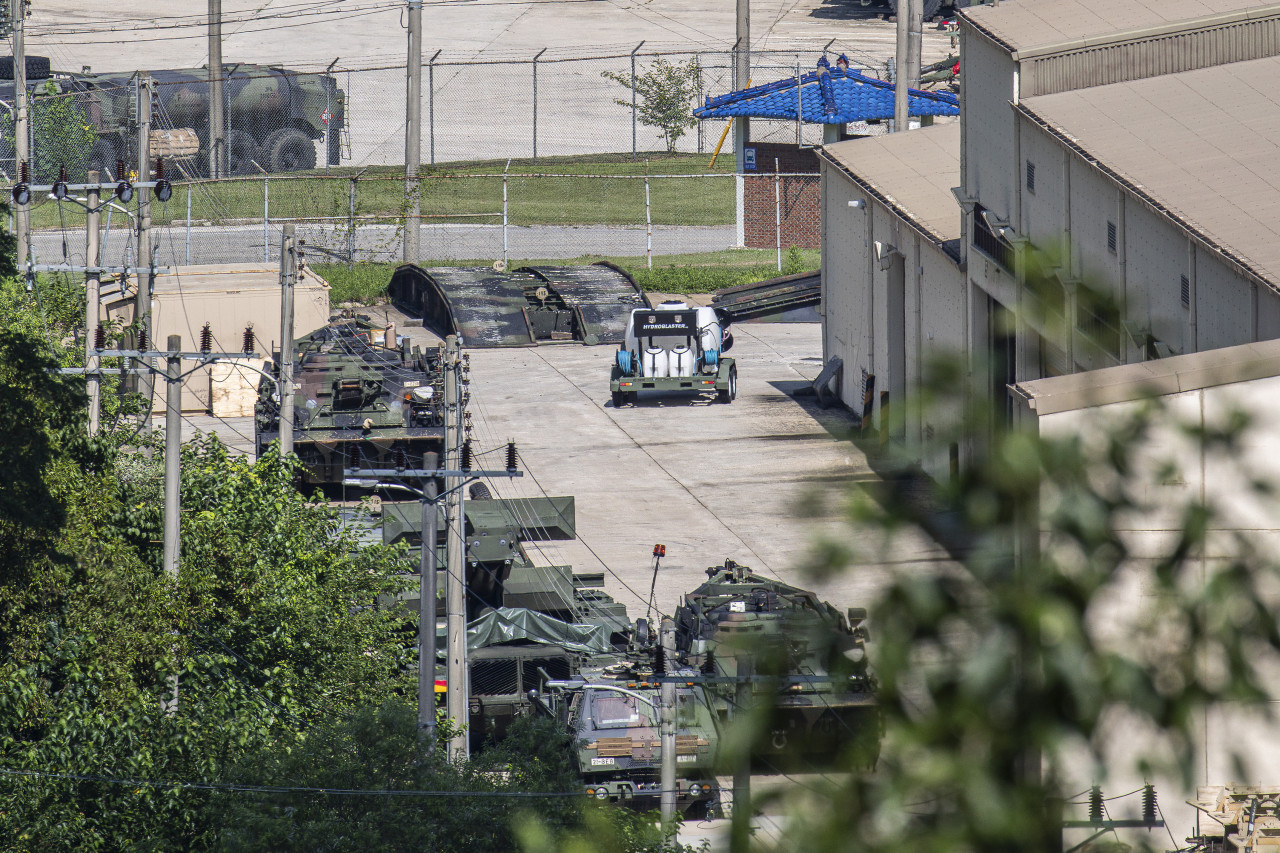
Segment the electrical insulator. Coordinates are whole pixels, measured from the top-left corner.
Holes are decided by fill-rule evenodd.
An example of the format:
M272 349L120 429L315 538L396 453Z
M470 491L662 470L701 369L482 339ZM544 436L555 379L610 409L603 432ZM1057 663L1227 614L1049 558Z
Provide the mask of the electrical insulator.
M1094 786L1090 789L1089 796L1089 816L1090 822L1097 824L1102 822L1103 818L1103 805L1102 792L1100 786Z
M137 347L139 351L147 351L149 348L149 341L147 331L144 327L138 329L137 336Z
M213 335L210 324L207 321L202 328L200 334L200 351L206 355L212 352L213 340Z
M252 324L245 327L245 329L243 333L242 352L247 353L253 352L254 346L254 334Z
M52 194L58 201L65 200L68 194L67 177L67 173L65 165L60 165L59 170L59 176L52 188Z
M701 668L701 673L705 675L710 675L714 676L716 673L716 666L713 649L708 648L706 652L703 664Z
M665 676L667 673L665 647L660 643L655 647L654 664L654 674L657 676Z
M19 168L19 181L13 188L12 193L12 197L15 203L21 206L29 203L31 199L31 194L29 184L29 167L27 161L22 161Z
M460 469L464 471L469 471L472 467L472 449L470 441L465 441L462 447Z
M402 471L408 467L408 457L406 451L402 448L396 448L396 456L395 469Z
M1148 825L1154 825L1156 822L1158 808L1155 788L1151 783L1144 786L1142 797L1143 821Z
M95 330L94 341L94 348L98 350L102 350L106 348L106 329L102 326L97 326Z
M511 441L507 443L506 456L506 467L508 471L516 471L518 462L518 454L515 441Z
M157 158L155 163L154 176L156 184L154 191L157 199L162 203L168 202L172 196L172 185L164 178L164 164L162 158Z

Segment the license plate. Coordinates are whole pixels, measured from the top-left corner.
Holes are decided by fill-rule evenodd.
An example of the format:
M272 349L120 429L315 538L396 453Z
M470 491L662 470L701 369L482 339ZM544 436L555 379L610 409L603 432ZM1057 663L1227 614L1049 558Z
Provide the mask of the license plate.
M691 763L697 760L697 755L677 755L677 763Z
M590 763L594 766L603 765L614 765L614 759L610 757L605 758L592 758Z

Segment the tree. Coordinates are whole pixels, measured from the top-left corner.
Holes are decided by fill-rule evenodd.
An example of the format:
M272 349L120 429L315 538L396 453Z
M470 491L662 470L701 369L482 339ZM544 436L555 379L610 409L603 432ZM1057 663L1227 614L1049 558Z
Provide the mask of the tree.
M1240 411L1186 424L1154 399L1081 435L1050 436L997 424L995 414L969 407L973 418L949 435L939 428L940 448L960 439L987 449L962 467L951 483L937 484L905 471L855 493L849 509L857 534L824 543L812 567L820 573L843 571L874 555L852 542L891 541L894 533L915 524L951 544L955 562L942 568L895 571L872 608L873 659L886 731L881 763L873 774L854 773L793 791L797 816L786 834L785 848L806 850L1061 851L1061 806L1075 791L1066 789L1069 765L1102 783L1109 771L1190 780L1197 722L1208 708L1225 701L1258 711L1273 692L1264 674L1280 660L1280 636L1272 603L1280 566L1257 538L1213 529L1219 511L1193 490L1170 490L1180 482L1176 458L1239 459L1251 425ZM964 393L963 359L939 359L926 395L928 411L957 411L981 396ZM1132 520L1158 512L1174 521L1158 549L1131 534ZM1149 740L1149 746L1121 759L1110 741L1118 717ZM1263 514L1274 511L1272 485L1243 470L1242 490ZM1183 447L1184 457L1158 450Z
M674 153L677 142L687 129L696 126L698 121L692 114L691 105L696 103L702 91L700 66L696 58L682 63L670 63L659 57L648 70L634 78L628 73L602 71L601 75L634 91L638 99L637 116L640 123L661 130L668 153ZM631 100L615 99L615 103L630 109L632 104Z

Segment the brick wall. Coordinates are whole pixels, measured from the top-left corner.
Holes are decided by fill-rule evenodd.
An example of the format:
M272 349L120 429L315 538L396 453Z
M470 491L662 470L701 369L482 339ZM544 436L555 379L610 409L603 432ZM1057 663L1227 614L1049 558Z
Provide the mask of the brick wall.
M748 173L744 180L745 245L754 248L774 248L777 240L777 226L780 226L782 247L820 248L821 221L819 163L814 149L781 144L752 142L747 146L756 149L757 173ZM774 180L775 164L783 176ZM801 175L788 175L784 173L805 173ZM777 192L775 204L775 183Z

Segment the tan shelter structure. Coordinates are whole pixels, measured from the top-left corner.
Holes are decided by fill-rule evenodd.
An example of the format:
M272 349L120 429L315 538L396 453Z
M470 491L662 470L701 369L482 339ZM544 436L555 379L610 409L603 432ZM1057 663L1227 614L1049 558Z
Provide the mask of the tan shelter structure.
M266 356L279 347L281 300L280 272L275 266L244 264L173 267L169 273L156 276L153 292L152 309L153 347L164 348L169 335L181 335L183 351L198 351L202 327L208 322L213 336L213 351L240 352L246 326L253 325L256 351ZM262 369L264 361L216 364L194 371L183 382L182 411L207 412L223 417L252 416L259 374L240 365ZM300 269L295 291L295 335L302 336L326 324L329 319L329 288L327 282L305 266ZM125 325L133 321L136 280L102 282L103 322ZM153 411L164 411L164 382L158 382L153 400Z

